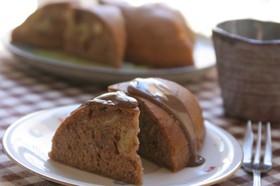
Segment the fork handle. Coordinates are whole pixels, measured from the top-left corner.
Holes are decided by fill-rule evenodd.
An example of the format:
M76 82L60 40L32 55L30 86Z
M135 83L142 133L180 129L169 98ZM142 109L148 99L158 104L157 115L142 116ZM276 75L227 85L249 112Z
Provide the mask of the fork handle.
M261 186L261 175L260 171L254 171L253 174L253 186Z

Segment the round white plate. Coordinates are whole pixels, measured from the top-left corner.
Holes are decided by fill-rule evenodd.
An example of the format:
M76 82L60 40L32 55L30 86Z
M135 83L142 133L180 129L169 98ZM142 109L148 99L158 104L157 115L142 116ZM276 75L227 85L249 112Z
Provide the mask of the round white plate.
M121 69L117 69L101 66L85 60L73 58L58 52L48 51L40 49L26 47L10 43L10 34L7 34L3 40L5 47L13 54L21 60L21 64L23 60L25 64L40 69L53 74L68 78L72 78L92 82L103 84L110 84L118 82L127 81L139 77L159 77L175 81L179 83L189 79L192 79L202 75L208 70L215 66L216 62L215 54L212 41L208 38L197 33L197 39L194 50L194 55L195 65L191 66L174 68L160 69L154 69L143 66L134 65L126 61Z
M57 128L65 117L80 105L73 105L47 110L41 111L28 115L17 121L8 128L3 137L3 147L7 155L19 165L44 178L52 181L65 184L89 186L90 185L122 185L123 183L107 178L83 171L58 163L49 159L48 154L51 148L51 140ZM198 167L192 168L187 168L175 173L161 167L155 165L147 160L143 160L144 172L144 185L189 185L204 185L213 184L227 179L235 173L240 168L243 155L242 150L238 142L230 134L223 130L206 121L205 120L206 130L206 138L205 143L200 153L206 160L204 164Z

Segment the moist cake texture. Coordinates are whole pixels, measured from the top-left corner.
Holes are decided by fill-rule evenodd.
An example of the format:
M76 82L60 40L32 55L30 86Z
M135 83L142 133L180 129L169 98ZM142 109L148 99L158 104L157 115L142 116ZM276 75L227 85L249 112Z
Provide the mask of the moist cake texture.
M51 159L76 168L112 178L121 181L128 183L139 184L143 183L143 170L141 160L137 152L139 146L139 142L137 136L139 129L138 116L139 118L139 110L137 106L137 101L133 98L127 96L122 92L116 92L102 95L86 102L68 116L62 123L57 130L52 141L52 148L49 156Z

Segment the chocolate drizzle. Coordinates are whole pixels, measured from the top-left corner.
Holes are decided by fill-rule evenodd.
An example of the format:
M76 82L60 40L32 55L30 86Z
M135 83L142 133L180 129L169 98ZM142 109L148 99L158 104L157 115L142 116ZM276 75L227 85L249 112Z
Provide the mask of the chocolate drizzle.
M197 146L195 136L195 132L193 126L189 123L192 123L192 119L186 107L178 97L176 97L176 90L172 90L159 79L155 78L148 78L144 79L140 78L136 78L135 80L131 81L127 89L129 93L145 98L153 102L158 105L164 109L170 114L174 116L189 142L190 162L189 166L196 166L200 165L204 163L204 159L198 154L197 150Z
M118 91L116 92L106 93L99 96L93 99L86 102L85 104L92 102L104 104L111 105L115 105L121 108L135 108L139 105L138 104L137 100L131 97L127 96L124 92L120 91Z

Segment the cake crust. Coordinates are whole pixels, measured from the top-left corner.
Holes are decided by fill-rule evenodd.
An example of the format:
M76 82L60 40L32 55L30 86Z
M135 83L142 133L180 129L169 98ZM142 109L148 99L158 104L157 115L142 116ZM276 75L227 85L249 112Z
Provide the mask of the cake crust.
M113 5L121 9L126 22L127 40L127 45L125 55L126 60L132 63L150 66L156 68L168 68L193 65L194 64L193 53L194 44L196 39L194 33L180 12L162 3L148 3L138 7L133 6L121 0L98 0L102 4L106 4Z

